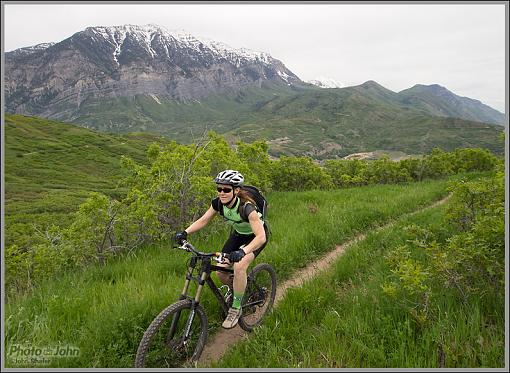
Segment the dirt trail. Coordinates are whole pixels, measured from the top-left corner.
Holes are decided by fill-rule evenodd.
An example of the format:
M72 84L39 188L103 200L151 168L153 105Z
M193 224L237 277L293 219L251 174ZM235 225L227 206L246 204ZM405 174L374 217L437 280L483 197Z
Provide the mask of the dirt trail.
M338 246L333 250L315 262L311 262L304 268L299 270L290 278L281 284L278 284L275 298L274 307L276 307L278 303L285 295L289 288L301 286L305 282L314 277L320 272L328 270L331 265L343 254L348 247L356 243L365 239L366 234L360 234L359 236ZM213 361L219 360L228 349L230 347L236 344L243 339L247 338L249 334L243 330L238 325L234 328L229 330L225 329L221 329L214 335L209 338L198 362L202 367ZM427 209L435 207L446 202L451 196L447 196L441 200L423 208L410 213L404 214L397 218L398 219L377 228L374 231L385 229L390 227L403 218L419 213Z

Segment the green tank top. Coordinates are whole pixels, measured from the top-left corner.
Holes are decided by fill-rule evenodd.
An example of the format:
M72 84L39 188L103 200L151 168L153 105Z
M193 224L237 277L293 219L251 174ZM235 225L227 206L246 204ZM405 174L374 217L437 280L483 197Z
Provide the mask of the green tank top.
M234 230L240 234L247 235L253 234L253 231L249 222L247 222L242 219L238 210L240 202L239 197L236 203L231 209L225 206L221 206L223 209L223 215L228 224L232 226ZM263 215L257 211L260 219Z

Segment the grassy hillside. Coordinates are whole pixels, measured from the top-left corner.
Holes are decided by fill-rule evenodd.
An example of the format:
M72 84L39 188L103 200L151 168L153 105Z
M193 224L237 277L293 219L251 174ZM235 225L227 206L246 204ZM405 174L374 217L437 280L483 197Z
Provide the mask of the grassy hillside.
M402 311L401 305L402 299L392 300L383 293L383 285L391 275L387 261L387 254L415 239L407 227L411 226L428 229L445 239L451 234L451 226L444 225L443 220L447 206L440 206L399 221L394 227L377 232L370 232L366 239L350 247L329 270L298 288L292 288L261 329L251 335L248 341L243 341L232 348L214 368L352 368L501 368L505 366L505 348L504 305L494 300L493 294L486 293L483 300L465 303L453 295L451 291L443 289L439 302L430 302L430 313L438 313L438 317L420 324L412 315ZM423 257L424 253L416 249L412 257Z
M72 346L80 350L79 356L67 359L55 359L50 362L51 367L132 367L137 346L145 329L161 309L176 299L182 286L188 253L169 250L169 244L142 248L130 256L104 267L94 266L84 270L65 274L44 284L32 295L13 301L6 305L5 342L7 350L16 344L37 347L54 346ZM372 186L329 192L275 193L268 196L271 204L271 221L273 233L271 242L256 262L267 261L275 266L281 282L309 261L315 259L336 245L398 217L404 213L413 211L443 197L446 193L446 180L405 185ZM202 250L211 251L220 246L228 234L227 228L218 230L209 229L190 238ZM221 322L217 304L209 291L205 291L201 300L208 313L212 334L219 327ZM12 360L6 365L13 366Z
M107 194L114 195L119 192L115 187L122 174L119 162L121 155L127 155L141 162L145 162L145 154L148 144L154 141L165 142L160 136L144 134L109 135L95 132L69 124L32 117L13 115L5 115L5 158L4 162L5 172L5 212L7 233L5 239L7 246L12 242L24 244L17 238L35 233L35 227L41 228L51 223L58 224L66 221L69 213L74 212L90 191L100 191Z
M232 140L239 139L248 142L261 138L269 140L271 155L309 155L319 159L345 156L352 153L382 150L419 154L428 153L436 146L448 152L458 147L483 147L503 155L504 148L497 140L498 134L505 130L502 126L440 116L435 116L421 106L405 105L396 93L370 82L360 86L337 89L301 88L292 89L274 85L248 88L238 91L211 95L199 101L181 102L161 97L140 95L131 98L123 97L111 99L87 100L81 104L75 123L105 132L121 132L139 131L163 134L180 142L189 143L206 129L213 130L228 137Z
M418 85L402 91L398 93L400 101L408 105L422 110L429 115L451 117L456 117L481 122L493 123L503 125L507 122L504 114L488 106L477 100L458 96L447 90L447 89L436 84L428 86L422 85Z
M129 132L134 130L145 132L154 132L168 135L180 142L191 142L194 136L200 135L205 128L213 129L217 132L222 133L241 123L258 118L253 112L261 102L265 102L279 96L286 97L293 94L293 90L285 89L278 85L266 83L263 88L249 87L239 91L231 91L220 94L211 94L205 100L177 101L163 97L140 95L133 97L121 97L113 99L103 99L99 100L87 99L81 105L74 123L107 132Z
M266 123L253 123L234 129L232 133L252 139L259 138L273 139L286 137L290 139L282 148L295 153L311 153L312 148L325 151L329 145L331 150L324 152L321 157L342 156L353 153L380 150L402 151L408 154L428 154L435 146L447 150L452 150L458 147L482 147L501 154L505 147L497 140L497 136L504 130L501 126L468 121L462 119L427 116L420 112L393 104L393 98L381 98L386 92L367 92L358 87L349 88L312 92L305 92L289 97L275 99L260 108L260 112L266 116Z

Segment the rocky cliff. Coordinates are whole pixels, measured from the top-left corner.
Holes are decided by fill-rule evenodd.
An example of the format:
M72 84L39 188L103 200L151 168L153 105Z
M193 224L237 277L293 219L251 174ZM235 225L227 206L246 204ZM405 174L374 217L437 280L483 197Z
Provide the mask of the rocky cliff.
M235 49L221 43L197 37L181 31L169 31L157 25L136 26L127 25L112 27L90 27L58 43L22 48L5 54L5 95L7 112L38 116L69 121L73 120L82 102L89 98L133 97L138 94L169 98L185 102L197 100L210 94L253 85L260 85L265 81L283 85L302 84L301 80L280 61L265 53L254 52L244 49Z

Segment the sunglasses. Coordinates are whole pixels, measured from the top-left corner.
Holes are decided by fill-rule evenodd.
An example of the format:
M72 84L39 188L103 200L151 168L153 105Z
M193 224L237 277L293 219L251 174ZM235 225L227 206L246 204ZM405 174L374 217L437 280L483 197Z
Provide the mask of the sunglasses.
M227 188L217 187L217 191L220 192L228 193L232 192L233 189L231 188Z

